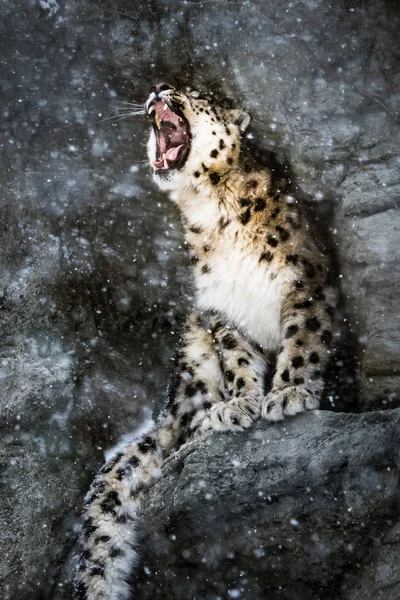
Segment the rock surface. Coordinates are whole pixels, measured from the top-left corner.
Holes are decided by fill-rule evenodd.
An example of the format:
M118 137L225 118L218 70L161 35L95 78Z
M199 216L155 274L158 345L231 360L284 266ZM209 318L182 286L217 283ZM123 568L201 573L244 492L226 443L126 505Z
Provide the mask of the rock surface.
M151 490L143 511L145 530L142 546L143 558L138 598L233 598L309 600L396 598L400 597L399 544L399 527L400 455L399 450L400 414L398 410L355 415L322 412L301 416L276 426L261 423L241 434L214 435L185 447L172 458L164 469L162 478Z
M400 355L399 314L399 70L399 6L394 0L328 4L322 0L275 2L158 2L26 0L20 4L8 0L0 4L0 24L2 111L0 146L0 259L1 281L0 402L1 528L0 597L16 600L70 597L71 561L82 497L106 450L151 418L162 402L180 320L190 305L187 264L178 215L150 182L143 143L148 129L142 118L102 121L121 102L142 102L157 79L214 90L244 106L253 116L251 133L257 145L287 156L301 188L324 213L332 213L331 228L340 259L340 271L348 311L360 340L360 401L365 410L399 406ZM396 530L390 532L384 516L379 525L390 537L377 539L362 567L351 572L345 600L358 600L369 587L385 598L390 592L380 584L383 571L395 571Z

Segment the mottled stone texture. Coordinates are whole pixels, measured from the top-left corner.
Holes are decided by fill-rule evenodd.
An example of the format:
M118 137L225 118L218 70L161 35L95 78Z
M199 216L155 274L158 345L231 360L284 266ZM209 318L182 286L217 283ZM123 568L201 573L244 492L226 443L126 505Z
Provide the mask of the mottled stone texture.
M0 522L1 532L0 597L21 600L70 598L71 563L82 496L103 458L103 452L158 411L163 400L179 323L191 301L186 256L177 212L151 184L145 156L146 124L141 116L120 121L102 121L120 102L143 101L156 80L210 89L251 112L253 144L289 160L300 189L329 224L337 253L348 313L360 343L359 399L363 409L394 408L400 404L399 263L399 7L397 2L370 0L328 3L321 0L283 2L109 1L7 0L0 5L2 118L0 122L0 317L0 459L1 469ZM399 560L393 470L385 472L383 456L389 442L384 433L399 425L396 410L377 415L304 417L270 430L264 425L243 436L222 436L214 454L204 443L177 462L189 473L198 457L197 481L203 478L212 497L218 496L218 511L205 510L194 482L194 495L178 496L182 481L170 465L171 486L154 488L153 502L168 489L192 516L183 526L194 538L220 524L223 531L204 561L211 597L219 570L227 579L221 598L239 587L237 572L244 570L255 598L270 569L272 585L287 585L287 599L313 588L314 598L328 598L328 588L345 600L373 597L394 600ZM179 597L175 580L205 581L196 567L204 552L173 559L173 543L163 538L161 548L168 549L168 569L177 576L164 578L164 597ZM332 522L332 496L323 511L325 494L336 488L341 508L346 505L347 478L354 483L356 463L364 484L354 484L351 507L362 506L358 525L338 511L339 526ZM260 537L265 553L258 556L245 533L231 514L244 514L254 532L261 507L266 521ZM240 470L233 478L229 444L234 443L238 463L244 463L254 436L261 436L254 464L264 463L266 469ZM279 486L285 491L285 502L268 502L247 492L256 479L267 490ZM164 526L155 514L168 516L178 540L185 536L177 530L176 510L145 508L161 536ZM325 451L335 438L342 441L333 447L350 458L347 466ZM281 528L282 550L270 539L276 518ZM155 576L142 581L143 593L155 595ZM299 529L282 521L285 510L301 523ZM271 463L267 439L276 440L276 452ZM314 502L305 503L307 485L313 492ZM218 468L221 472L221 490L216 489ZM220 558L236 547L234 558ZM304 535L314 527L317 537ZM316 473L306 470L317 461ZM281 574L290 571L291 584Z
M306 415L272 427L262 422L243 434L215 435L182 449L165 467L163 479L154 486L144 508L143 566L141 571L138 598L213 598L237 597L255 600L274 599L307 600L318 598L326 600L349 599L373 600L377 597L394 598L400 597L399 544L399 448L400 414L398 410L352 415L323 412ZM234 589L241 594L232 596Z

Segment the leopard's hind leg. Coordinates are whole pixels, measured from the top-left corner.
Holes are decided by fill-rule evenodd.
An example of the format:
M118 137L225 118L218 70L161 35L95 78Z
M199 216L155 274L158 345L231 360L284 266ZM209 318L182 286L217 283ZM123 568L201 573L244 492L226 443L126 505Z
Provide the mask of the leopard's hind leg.
M227 325L219 314L195 313L189 317L182 339L175 389L167 408L171 425L179 429L179 443L186 441L196 433L211 430L240 430L251 425L260 415L264 394L265 380L268 362L262 351L244 337L240 331Z
M224 394L220 401L214 404L210 411L209 418L202 424L202 429L205 430L210 427L215 430L241 430L250 426L260 415L265 392L265 386L269 361L260 348L248 341L238 329L230 327L215 315L210 318L210 324L214 345L218 355L224 386Z

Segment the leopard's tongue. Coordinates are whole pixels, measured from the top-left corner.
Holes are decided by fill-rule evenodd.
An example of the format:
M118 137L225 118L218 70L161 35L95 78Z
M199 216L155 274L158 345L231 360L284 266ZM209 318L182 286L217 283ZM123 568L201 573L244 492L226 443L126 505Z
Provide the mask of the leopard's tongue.
M181 151L186 145L182 144L181 145L169 148L163 155L161 159L157 161L153 161L153 166L158 169L169 169L169 163L175 161L178 157L178 156Z

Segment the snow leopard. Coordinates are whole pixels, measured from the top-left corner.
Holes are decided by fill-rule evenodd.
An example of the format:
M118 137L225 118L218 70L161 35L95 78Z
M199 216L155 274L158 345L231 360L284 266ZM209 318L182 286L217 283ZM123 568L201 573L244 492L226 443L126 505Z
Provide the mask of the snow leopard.
M176 89L167 83L157 84L144 105L151 124L148 155L154 181L179 208L190 258L195 300L182 332L174 376L174 384L156 427L108 461L98 473L84 501L80 556L75 583L75 599L94 600L122 600L135 597L132 573L138 561L138 524L141 503L148 487L160 476L164 461L184 444L211 431L241 431L260 417L273 422L319 407L324 387L324 375L333 345L335 313L339 302L328 254L313 235L311 224L298 199L274 179L271 169L248 156L244 150L244 133L250 121L249 115L241 109L226 108L207 95Z

